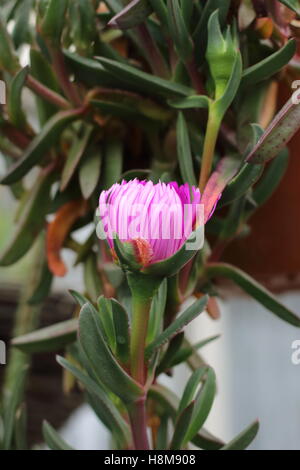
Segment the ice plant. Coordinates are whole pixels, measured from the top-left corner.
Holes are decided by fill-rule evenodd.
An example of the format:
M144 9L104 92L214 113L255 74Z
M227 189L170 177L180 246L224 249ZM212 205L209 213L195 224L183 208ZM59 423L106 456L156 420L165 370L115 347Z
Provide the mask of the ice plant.
M144 268L157 262L165 260L175 254L181 248L196 226L203 225L204 214L201 218L201 197L199 189L194 187L190 188L188 184L180 186L175 182L166 183L160 182L155 184L151 181L141 181L135 179L128 182L124 180L120 184L116 183L109 189L101 193L99 202L100 216L103 225L104 233L111 249L114 250L114 239L116 235L123 242L131 242L137 262Z

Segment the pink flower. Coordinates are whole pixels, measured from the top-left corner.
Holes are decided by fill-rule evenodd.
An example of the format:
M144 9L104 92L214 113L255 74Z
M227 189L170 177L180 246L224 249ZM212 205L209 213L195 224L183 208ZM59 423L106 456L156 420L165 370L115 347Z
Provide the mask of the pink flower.
M188 184L180 186L175 182L167 183L160 182L156 184L150 181L140 181L135 179L128 182L123 180L121 184L116 183L106 191L102 191L99 201L100 217L105 235L110 246L113 250L113 238L116 233L122 242L131 242L135 249L137 259L144 267L157 262L167 259L178 251L193 231L196 225L203 224L206 218L201 210L201 197L199 189L194 187L190 188Z

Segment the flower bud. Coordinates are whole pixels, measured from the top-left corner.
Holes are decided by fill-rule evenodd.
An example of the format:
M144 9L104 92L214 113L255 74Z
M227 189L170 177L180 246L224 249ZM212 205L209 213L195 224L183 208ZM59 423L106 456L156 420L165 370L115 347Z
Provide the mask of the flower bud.
M211 16L208 25L208 43L206 52L206 56L215 88L215 100L219 99L223 96L233 71L234 66L238 53L236 41L232 36L229 26L224 37L221 31L218 16L218 11L215 11Z
M108 190L101 193L99 203L99 210L101 226L101 237L106 238L114 256L118 260L125 270L149 272L153 270L166 273L169 269L159 269L161 262L168 262L183 249L186 242L197 227L203 228L206 221L210 214L204 215L205 211L201 211L201 197L199 189L194 187L190 188L188 184L180 186L175 182L154 184L150 181L140 181L136 179L128 182L123 180L121 184L116 183ZM178 271L181 267L181 259L186 260L186 255L178 260ZM177 261L175 266L171 263L172 272L177 269Z

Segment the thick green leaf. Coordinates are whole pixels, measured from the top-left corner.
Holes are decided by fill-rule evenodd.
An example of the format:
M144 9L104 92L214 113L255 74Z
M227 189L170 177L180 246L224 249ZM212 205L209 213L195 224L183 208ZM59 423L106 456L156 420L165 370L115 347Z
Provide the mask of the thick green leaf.
M176 99L168 100L169 105L177 109L182 109L201 108L208 108L209 106L210 100L207 96L197 95L193 95L186 98L180 99Z
M175 423L177 414L176 411L178 408L179 401L172 391L161 385L156 384L151 387L149 391L149 397L155 400L162 408L165 412L166 415L171 417L172 421ZM198 447L205 450L217 450L221 449L225 445L222 441L214 436L203 428L191 441Z
M74 290L70 289L69 291L72 296L76 302L77 302L80 307L84 307L82 306L90 301L85 296Z
M111 303L113 323L114 323L114 327L116 343L116 356L123 364L127 364L129 360L130 348L130 336L129 319L126 311L123 307L118 301L114 299L110 299Z
M193 372L187 383L178 407L178 414L182 413L183 410L187 408L194 399L196 392L199 387L204 376L207 373L208 369L206 366L200 368Z
M23 0L19 5L14 15L14 19L15 23L12 33L12 37L15 48L17 49L25 43L30 41L31 37L30 36L31 31L30 30L31 26L30 21L30 15L33 5L33 0Z
M192 440L192 443L199 448L205 450L220 450L224 445L224 443L218 438L214 436L209 432L203 428L202 429Z
M8 111L11 122L18 128L22 128L25 126L26 120L24 113L22 109L22 102L21 98L22 92L28 73L28 67L24 67L26 68L21 69L12 80L10 92L8 96Z
M169 421L169 417L166 413L166 415L160 416L160 424L158 428L156 440L156 444L155 449L158 450L167 450L168 448L168 441Z
M292 96L278 113L247 157L247 162L254 164L264 163L277 156L280 151L285 147L299 129L300 127L300 107L298 103L298 90L297 94Z
M213 336L205 339L189 347L186 346L186 345L181 348L173 358L171 363L170 366L173 367L176 365L186 361L189 358L198 350L202 348L208 344L216 340L221 336L219 335L215 335Z
M51 41L51 42L59 44L61 36L65 21L65 15L67 8L68 0L49 0L41 26L41 32L43 36Z
M82 384L91 395L94 396L101 408L101 414L103 417L104 424L114 433L120 443L129 445L130 431L128 425L121 415L120 413L108 396L106 391L99 386L95 381L64 358L57 356L57 362L63 367L74 375Z
M115 138L116 139L109 139L106 143L105 149L105 153L104 166L101 179L103 184L103 189L107 189L111 187L115 182L119 180L122 173L123 163L123 143L119 139Z
M147 336L146 344L150 343L161 333L167 298L167 281L168 280L164 279L156 292L152 301L149 320Z
M147 0L131 0L130 3L112 18L108 24L110 26L117 27L124 30L135 27L144 22L147 18L152 12L151 3Z
M181 412L176 421L174 433L172 439L170 446L170 450L180 450L184 444L184 439L190 425L192 417L194 410L194 403L192 402Z
M68 124L80 118L83 112L82 108L77 110L63 111L59 112L48 121L41 131L31 142L25 151L21 159L16 162L9 170L7 174L0 180L1 184L9 185L18 181L34 166L43 160L45 156L51 147L56 144L61 134Z
M182 313L177 318L174 322L170 324L168 328L163 331L146 349L145 355L149 359L155 351L160 348L182 330L184 326L191 322L195 318L202 313L206 306L208 301L208 296L204 296L197 300L189 307Z
M286 65L287 65L294 55L296 51L296 41L293 39L291 39L279 50L269 56L260 62L250 67L243 71L241 86L245 89L271 77L282 69Z
M169 345L160 362L156 369L156 376L157 376L161 373L168 370L171 366L173 361L180 349L184 338L184 332L181 332L175 336L171 339Z
M16 262L29 250L37 236L41 231L45 223L45 217L50 204L50 190L54 177L43 170L37 179L29 193L24 206L22 206L22 211L16 227L15 227L13 236L8 245L0 256L0 266L7 266Z
M93 301L91 302L95 302L103 290L102 285L102 281L99 272L97 268L97 262L95 253L91 252L91 253L85 261L84 266L84 281L85 287L89 297Z
M256 421L243 431L235 438L230 442L221 448L220 450L245 450L252 442L255 438L258 432L259 428L259 423L260 422Z
M93 193L97 186L100 177L102 158L101 152L99 148L95 146L91 146L86 152L85 158L81 163L79 170L79 181L82 194L85 199L89 199L89 198Z
M78 327L78 319L73 319L55 324L15 338L11 341L13 346L28 354L53 351L57 351L76 340Z
M0 17L0 69L5 70L9 72L14 75L20 67L16 56L14 51L13 46L11 39L3 22Z
M288 166L289 158L289 153L288 149L283 149L273 161L269 165L265 171L262 178L254 188L252 196L255 202L260 206L266 202L272 195L278 186L282 179ZM251 165L252 167L256 167L258 165Z
M165 0L148 0L148 1L151 5L153 9L157 15L163 27L166 27L168 24L168 12L167 7L164 1Z
M112 73L116 77L123 80L125 84L130 84L134 83L136 90L140 90L150 94L160 95L169 97L176 96L187 96L191 94L192 90L189 88L179 84L154 76L129 65L120 63L103 57L97 57L97 59L104 68L106 70Z
M100 315L100 319L102 327L102 331L103 331L106 337L108 343L114 355L116 355L116 336L113 318L112 307L111 299L109 299L103 296L100 296L97 301L98 310Z
M172 38L175 44L177 52L183 62L188 61L191 59L193 52L193 43L188 31L182 12L182 10L178 0L168 0L167 4L168 12L168 20L169 30Z
M89 141L93 129L92 125L84 124L83 128L78 136L74 137L71 148L70 149L62 172L60 188L63 192L68 185L77 168L82 157L85 151Z
M194 170L192 152L189 138L188 129L185 118L182 112L178 113L177 126L177 148L178 160L181 174L183 181L188 183L191 186L197 186L197 183Z
M108 71L98 62L92 59L84 57L66 50L63 51L63 52L70 70L74 73L77 80L86 84L90 86L100 86L98 85L111 87L114 86L121 87L125 83L117 77L113 75Z
M193 439L197 434L202 427L206 420L209 414L212 407L215 396L216 390L216 378L213 369L208 368L206 377L203 385L197 395L195 402L194 410L190 425L184 440L185 444L186 443Z
M60 89L58 84L57 79L49 62L43 54L39 51L35 49L31 48L30 53L30 74L37 80L48 88L56 92L56 93L60 93ZM58 111L57 107L39 96L36 95L35 99L36 101L40 125L42 126Z
M95 11L95 7L92 0L72 0L69 4L68 14L69 20L69 25L71 28L71 34L76 48L81 54L88 55L93 55L94 43L97 37L97 28Z
M51 425L46 421L45 422L44 420L42 430L43 428L43 435L46 442L46 443L51 450L75 450L70 446L62 439Z
M206 274L210 277L224 277L230 279L238 285L253 298L254 298L267 309L285 321L295 326L300 327L300 317L297 316L290 310L278 301L274 295L241 270L231 265L224 263L212 263L207 265Z
M219 207L221 207L230 203L246 194L251 187L255 184L262 174L264 169L264 166L260 164L252 165L245 163L242 167L238 173L230 182L223 194L220 202Z
M108 387L111 391L122 399L126 403L131 403L143 395L143 391L140 387L120 366L112 354L105 342L101 329L100 321L98 312L93 309L91 305L87 304L82 307L79 322L79 337L80 343L88 359L90 365L99 381Z
M40 277L40 281L34 292L31 297L28 301L29 304L34 305L44 302L42 301L48 296L51 289L51 287L53 279L53 274L50 272L47 259L46 260L45 258L44 263Z

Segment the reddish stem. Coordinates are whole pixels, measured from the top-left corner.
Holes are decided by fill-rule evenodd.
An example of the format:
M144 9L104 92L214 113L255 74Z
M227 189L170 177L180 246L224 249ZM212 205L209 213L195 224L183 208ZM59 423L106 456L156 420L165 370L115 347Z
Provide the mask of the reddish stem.
M70 103L57 93L47 87L30 75L28 75L27 80L27 84L30 89L41 97L43 98L50 103L53 104L58 107L63 109L67 109L70 108Z
M147 425L146 410L145 405L146 397L144 396L135 402L129 409L129 415L133 437L135 450L149 450L149 446L147 432Z

